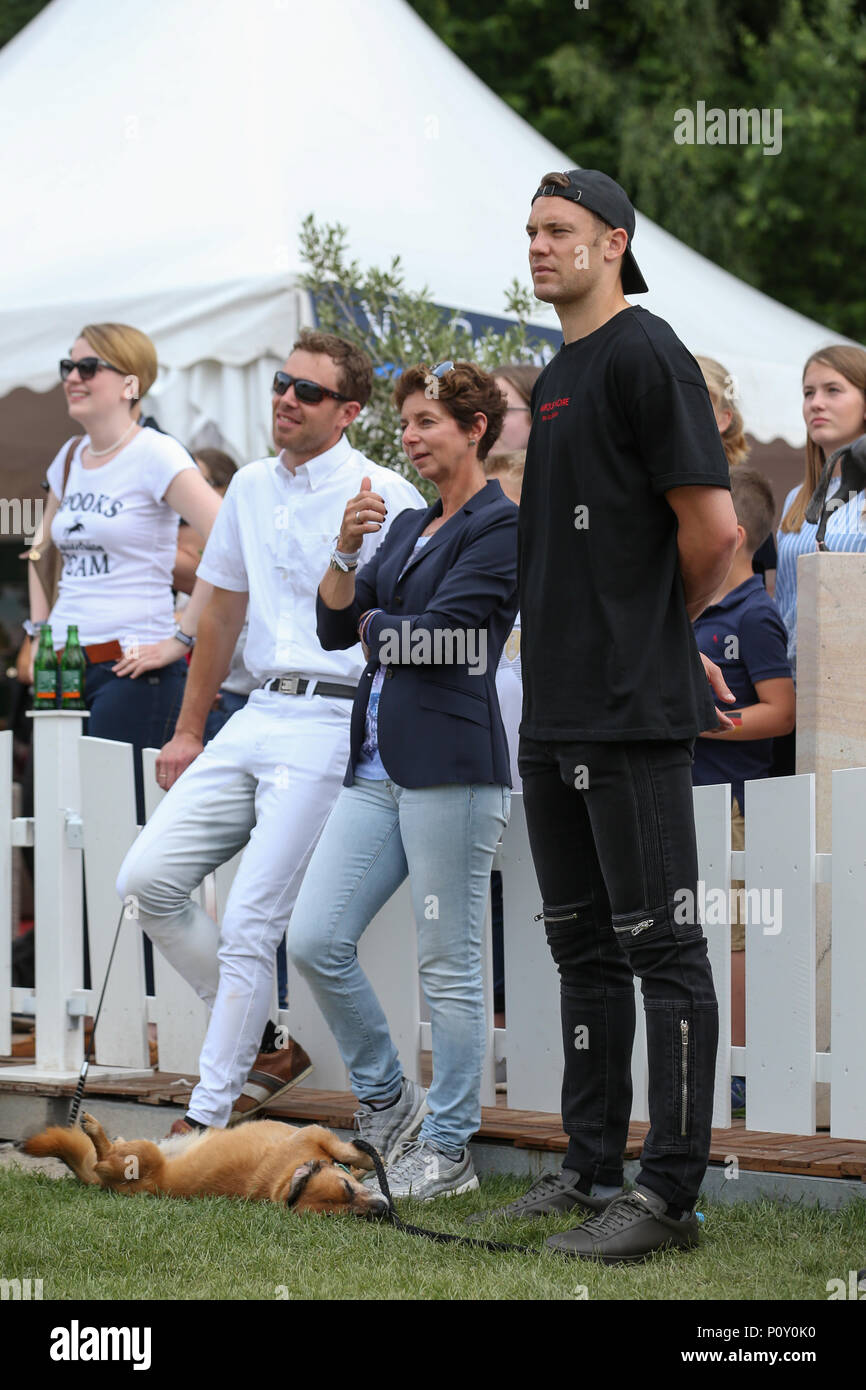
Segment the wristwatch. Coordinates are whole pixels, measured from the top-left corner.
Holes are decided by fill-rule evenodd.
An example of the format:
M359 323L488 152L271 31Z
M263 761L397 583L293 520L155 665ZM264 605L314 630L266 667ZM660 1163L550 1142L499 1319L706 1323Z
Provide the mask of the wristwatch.
M191 650L194 646L196 642L196 637L183 632L179 625L175 623L174 634L175 639Z
M46 626L46 621L41 621L35 622L28 618L22 624L23 629L27 636L33 639L37 638L42 628Z
M334 547L330 557L330 568L338 572L348 573L355 570L358 566L360 559L360 551L354 553L350 555L345 552L340 552L336 543L337 538L335 538Z

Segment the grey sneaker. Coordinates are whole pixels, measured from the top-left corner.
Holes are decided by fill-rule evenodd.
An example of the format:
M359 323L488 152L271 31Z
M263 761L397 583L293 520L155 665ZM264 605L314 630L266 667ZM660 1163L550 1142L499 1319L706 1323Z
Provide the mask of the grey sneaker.
M639 1262L657 1250L674 1248L688 1249L698 1245L700 1227L696 1213L692 1210L678 1220L666 1216L667 1203L651 1190L638 1186L610 1204L605 1211L594 1216L577 1228L548 1238L545 1245L564 1254L611 1264Z
M400 1096L394 1104L385 1109L377 1110L362 1102L354 1115L355 1127L360 1137L376 1149L386 1165L394 1159L403 1145L416 1137L427 1110L427 1093L422 1087L410 1080L403 1078Z
M512 1219L534 1218L569 1212L576 1207L594 1213L602 1211L614 1200L615 1196L600 1198L579 1191L580 1174L571 1169L562 1169L558 1174L545 1174L537 1180L525 1194L503 1207L476 1213L466 1218L468 1223L477 1223L493 1217L503 1216Z
M468 1148L464 1149L462 1158L456 1161L449 1158L428 1141L420 1140L407 1146L387 1171L387 1178L392 1197L396 1199L408 1197L418 1200L429 1200L441 1195L455 1195L479 1188L479 1184Z

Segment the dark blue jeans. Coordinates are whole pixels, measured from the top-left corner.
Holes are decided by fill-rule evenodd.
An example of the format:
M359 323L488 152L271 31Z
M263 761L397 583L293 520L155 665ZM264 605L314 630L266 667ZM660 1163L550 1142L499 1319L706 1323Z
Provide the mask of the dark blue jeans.
M695 1203L709 1156L715 1059L718 1041L718 1011L703 930L694 913L683 912L678 890L688 889L696 903L697 863L691 779L691 742L591 743L543 743L521 738L519 760L530 845L542 895L546 937L559 972L564 1058L562 1114L570 1145L564 1163L591 1182L621 1184L632 1097L630 1064L635 1025L634 976L640 977L646 1018L650 1122L638 1181L678 1209Z
M244 707L248 700L249 696L222 689L218 692L219 708L215 710L211 710L207 717L203 740L205 745L218 734L232 715Z

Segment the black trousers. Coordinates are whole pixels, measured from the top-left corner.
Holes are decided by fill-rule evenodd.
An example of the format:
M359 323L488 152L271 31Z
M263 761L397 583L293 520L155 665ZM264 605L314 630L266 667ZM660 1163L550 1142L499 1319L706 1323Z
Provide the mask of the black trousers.
M559 972L564 1058L562 1116L569 1143L565 1164L592 1182L620 1184L632 1099L630 1062L635 1028L634 975L640 978L646 1020L650 1123L638 1181L678 1209L695 1204L709 1155L714 1074L718 1037L718 1011L705 939L697 914L697 862L691 779L692 742L548 743L521 738L519 759L530 844L542 896L546 938Z

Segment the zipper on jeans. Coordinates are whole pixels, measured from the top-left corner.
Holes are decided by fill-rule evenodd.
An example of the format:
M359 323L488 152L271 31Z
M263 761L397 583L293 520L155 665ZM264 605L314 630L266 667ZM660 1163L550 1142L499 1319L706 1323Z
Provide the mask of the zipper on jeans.
M689 1021L681 1018L680 1022L681 1040L681 1137L686 1137L687 1133L688 1101L688 1061L689 1039Z
M577 920L577 913L573 912L562 915L552 916L543 911L534 915L533 920L536 922L543 920L547 922L561 922L571 920Z

